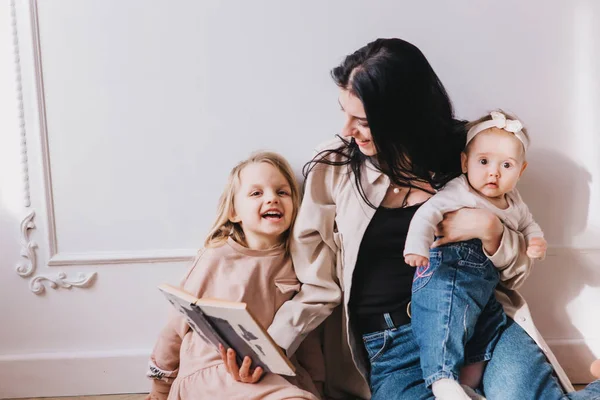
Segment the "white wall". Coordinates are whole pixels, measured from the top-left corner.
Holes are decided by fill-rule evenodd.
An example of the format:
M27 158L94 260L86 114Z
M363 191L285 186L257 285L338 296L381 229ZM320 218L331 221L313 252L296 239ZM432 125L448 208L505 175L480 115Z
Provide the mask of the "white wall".
M517 113L527 125L533 140L529 167L520 188L552 245L547 260L538 264L525 289L537 323L575 381L586 382L588 361L600 355L600 321L592 307L600 302L600 120L600 3L590 0L566 2L473 2L469 1L437 2L336 0L327 2L219 1L61 0L15 1L16 26L11 18L11 1L3 0L0 7L0 310L0 397L8 397L144 391L149 386L144 377L145 362L168 308L154 287L161 282L177 282L185 269L186 260L203 240L229 168L255 148L280 150L299 172L314 146L338 132L341 119L329 71L348 53L378 37L402 37L420 46L444 82L461 117L474 118L497 106ZM27 279L16 274L15 265L23 260L20 223L33 210L35 227L27 230L23 240L37 242L35 269ZM81 287L52 289L46 279L44 294L33 294L29 286L43 277L59 282L64 272L63 282L95 278ZM22 150L27 152L27 171L23 171ZM27 179L31 204L25 204Z

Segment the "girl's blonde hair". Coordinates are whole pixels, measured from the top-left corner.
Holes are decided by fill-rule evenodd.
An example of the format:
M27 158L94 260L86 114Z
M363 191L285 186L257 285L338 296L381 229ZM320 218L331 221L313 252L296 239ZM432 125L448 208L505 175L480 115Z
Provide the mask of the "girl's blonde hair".
M236 165L230 172L227 184L220 198L217 210L217 216L204 243L205 247L218 247L224 244L227 240L229 236L238 243L247 247L245 236L241 225L230 220L234 210L234 196L240 182L240 173L247 165L258 163L267 163L277 168L288 182L291 189L291 197L293 205L292 217L290 228L285 232L284 236L285 250L289 251L290 233L294 224L298 211L300 200L300 191L298 182L290 165L284 157L276 153L263 151L254 153L247 159Z

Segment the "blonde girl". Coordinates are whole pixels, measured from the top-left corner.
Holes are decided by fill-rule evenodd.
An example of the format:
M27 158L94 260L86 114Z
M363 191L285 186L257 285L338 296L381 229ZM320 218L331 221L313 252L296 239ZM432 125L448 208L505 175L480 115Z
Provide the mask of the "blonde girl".
M186 291L198 297L207 297L246 302L261 325L268 328L278 308L300 289L289 254L289 233L297 214L300 199L299 188L289 163L279 154L260 151L233 168L219 203L216 219L202 249L184 278L181 287ZM307 399L316 400L319 395L313 380L322 382L324 373L316 336L305 342L307 358L300 354L293 358L297 375L293 377L284 377L274 374L263 376L261 368L249 369L250 359L246 358L240 369L232 371L227 362L228 355L222 348L222 355L191 330L184 317L174 312L160 335L151 357L148 375L153 381L149 399ZM246 386L245 382L257 383Z

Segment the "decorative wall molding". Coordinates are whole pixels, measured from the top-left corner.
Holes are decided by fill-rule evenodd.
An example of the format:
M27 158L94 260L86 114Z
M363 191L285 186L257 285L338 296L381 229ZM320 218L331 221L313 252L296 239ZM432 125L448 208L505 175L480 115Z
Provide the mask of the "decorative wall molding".
M37 244L29 238L30 231L35 228L35 224L33 220L35 216L35 211L31 210L24 218L21 223L21 256L25 259L18 263L16 269L17 273L22 277L27 278L34 274L37 266L37 261L36 252ZM88 273L79 273L76 279L69 279L66 273L60 271L55 278L42 275L37 275L30 280L30 290L37 295L45 293L45 287L42 282L47 282L52 289L64 288L69 289L73 287L87 288L91 286L95 280L96 276L96 272Z
M22 78L21 70L18 31L16 13L16 0L11 0L11 10L12 28L15 75L16 82L19 128L21 139L21 161L23 178L24 204L25 207L30 207L31 203L30 198L28 159L24 109L23 100Z
M167 262L187 262L193 260L197 253L198 249L176 249L172 250L156 250L125 252L100 252L78 253L60 253L49 259L48 266L58 266L120 264L148 263ZM566 257L576 255L585 255L587 254L600 256L600 248L590 248L558 247L549 247L546 257Z
M35 251L37 244L30 239L29 235L31 230L35 228L35 224L33 221L35 213L32 209L24 218L21 223L21 256L26 260L22 260L17 264L16 271L20 276L25 278L30 276L35 272L37 260Z
M42 140L46 198L51 231L55 232L54 219L54 211L49 160L44 97L43 92L43 80L41 72L41 66L37 12L37 4L35 0L30 0L32 34L34 45L34 56L38 107ZM11 0L11 15L17 98L19 126L19 133L21 137L21 161L23 178L24 204L25 209L31 207L27 145L27 140L23 94L20 51L18 32L18 24L16 0ZM30 237L30 233L36 226L34 221L35 211L31 209L21 222L20 231L21 250L20 254L23 259L17 264L16 269L17 274L24 278L30 278L35 272L37 267L36 244ZM69 279L66 273L61 272L55 277L39 275L33 277L30 282L30 288L33 293L38 294L44 293L45 289L43 282L47 282L52 289L64 288L69 289L73 287L88 288L95 280L97 273L79 273L75 279ZM50 241L50 246L56 254L56 242L55 237Z
M178 249L174 250L159 250L119 253L115 252L77 253L60 253L50 258L48 265L51 266L92 265L103 264L127 264L142 263L175 262L185 262L192 261L197 253L198 249Z
M547 251L546 257L561 257L577 255L600 255L600 248L582 248L562 246L550 246Z
M95 280L97 274L96 272L88 273L79 273L76 279L72 280L67 278L66 273L60 271L55 278L39 275L33 278L30 282L30 288L33 293L37 294L41 294L45 292L45 287L42 282L47 282L49 286L53 289L63 288L70 289L73 287L86 288L91 286Z
M49 256L48 266L100 265L111 264L147 263L164 262L184 262L192 260L198 249L183 249L122 252L113 252L59 253L55 214L51 165L51 155L49 149L49 139L46 109L42 58L37 0L30 0L31 21L33 45L34 65L39 122L42 156L44 189L47 209Z
M48 237L50 257L51 259L57 252L56 228L54 206L53 190L49 148L45 98L40 39L37 0L30 0L29 4L30 8L30 15L34 65L36 98L37 97L38 114L41 142L43 173L44 189L46 201L46 211L48 222Z

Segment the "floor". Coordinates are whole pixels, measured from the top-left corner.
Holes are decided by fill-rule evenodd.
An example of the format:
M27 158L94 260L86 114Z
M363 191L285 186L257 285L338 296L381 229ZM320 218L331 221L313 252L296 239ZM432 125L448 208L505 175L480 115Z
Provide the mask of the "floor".
M70 397L39 398L19 399L22 400L77 400L81 399L86 400L143 400L146 396L146 394L126 394L124 395L118 395L96 396Z
M128 394L124 395L118 395L96 396L72 397L50 398L41 398L19 399L22 400L83 400L143 400L146 395L144 394ZM582 389L586 385L575 385L575 389L578 390Z

